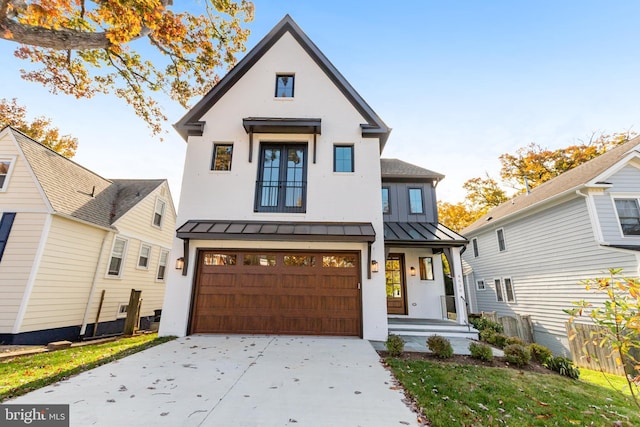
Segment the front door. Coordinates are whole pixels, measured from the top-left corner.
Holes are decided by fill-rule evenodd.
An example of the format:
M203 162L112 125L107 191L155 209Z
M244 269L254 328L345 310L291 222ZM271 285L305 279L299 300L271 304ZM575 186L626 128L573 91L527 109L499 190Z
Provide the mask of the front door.
M387 306L387 313L405 315L407 314L406 303L406 291L404 271L404 259L402 254L389 254L385 264L386 280Z

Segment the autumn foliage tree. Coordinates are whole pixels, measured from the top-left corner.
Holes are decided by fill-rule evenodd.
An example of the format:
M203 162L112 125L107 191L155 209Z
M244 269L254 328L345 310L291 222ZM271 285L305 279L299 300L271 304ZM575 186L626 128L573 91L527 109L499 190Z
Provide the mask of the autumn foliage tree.
M18 58L33 62L37 68L21 72L24 79L42 84L54 93L60 93L89 98L98 93L112 93L126 101L151 128L154 134L160 133L167 118L153 93L162 92L186 108L190 99L205 93L220 79L218 73L225 65L232 66L235 62L235 54L244 51L249 31L241 26L253 19L253 4L246 0L210 0L192 3L202 9L200 14L171 10L172 0L109 0L105 1L63 0L0 0L0 38L20 44L14 53Z
M78 143L77 139L69 135L61 135L59 129L51 125L51 119L47 118L43 116L37 117L31 121L27 121L27 112L25 107L18 105L16 99L9 101L4 98L0 100L0 129L7 126L11 126L37 141L57 152L65 157L70 158L75 155Z

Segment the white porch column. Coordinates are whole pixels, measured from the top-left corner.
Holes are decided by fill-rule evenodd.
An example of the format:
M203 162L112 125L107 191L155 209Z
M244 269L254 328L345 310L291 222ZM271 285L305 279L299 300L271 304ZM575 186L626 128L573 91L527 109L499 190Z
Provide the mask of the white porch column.
M457 319L457 323L463 325L468 323L467 311L464 286L463 274L461 258L461 247L454 247L446 250L448 256L454 287L454 293Z

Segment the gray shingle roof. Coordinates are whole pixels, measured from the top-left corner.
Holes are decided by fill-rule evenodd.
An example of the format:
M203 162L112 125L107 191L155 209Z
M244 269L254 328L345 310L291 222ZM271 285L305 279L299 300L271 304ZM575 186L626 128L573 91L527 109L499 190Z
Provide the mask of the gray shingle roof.
M9 128L19 145L54 211L66 215L100 226L110 228L115 221L161 184L165 180L112 180L106 179L57 153L14 129Z
M490 223L492 224L507 216L517 213L567 192L576 190L597 177L629 154L633 150L638 151L640 144L640 136L639 136L597 157L546 182L531 190L529 194L521 194L491 210L472 224L461 231L463 235L474 231Z
M431 179L440 180L444 178L445 176L436 172L427 169L396 159L381 159L381 174L383 179L396 179L400 178L417 179Z

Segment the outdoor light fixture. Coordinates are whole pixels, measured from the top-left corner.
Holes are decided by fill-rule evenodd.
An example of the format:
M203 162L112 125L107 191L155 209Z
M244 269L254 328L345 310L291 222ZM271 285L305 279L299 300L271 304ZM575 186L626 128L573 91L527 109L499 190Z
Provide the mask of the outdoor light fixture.
M378 268L378 262L376 260L372 260L371 263L371 270L373 273L377 273L379 271Z
M182 257L176 259L175 268L177 270L182 270L184 266L184 258Z
M416 276L416 268L412 266L411 268L410 266L410 275L412 276Z

